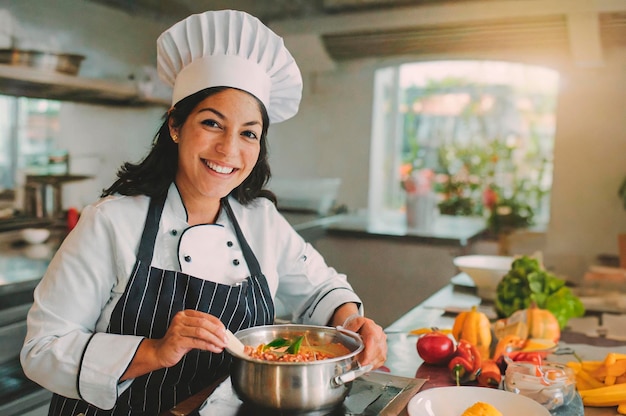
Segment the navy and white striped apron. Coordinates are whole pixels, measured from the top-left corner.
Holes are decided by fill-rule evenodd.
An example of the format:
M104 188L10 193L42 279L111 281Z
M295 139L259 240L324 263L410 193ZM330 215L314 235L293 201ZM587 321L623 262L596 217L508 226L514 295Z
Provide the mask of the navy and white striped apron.
M164 336L173 316L180 311L190 308L217 316L232 332L252 326L272 324L274 319L274 306L266 279L254 254L250 248L226 199L221 202L234 228L251 275L239 285L231 286L201 279L179 272L151 267L154 245L165 198L152 198L141 239L136 263L125 291L113 310L107 333L135 335L158 339ZM111 410L101 410L81 400L70 399L54 394L48 415L73 416L83 412L86 416L115 415L157 415L197 392L228 373L232 357L225 352L218 354L192 349L177 365L152 372L135 379L131 385L118 399L115 407Z

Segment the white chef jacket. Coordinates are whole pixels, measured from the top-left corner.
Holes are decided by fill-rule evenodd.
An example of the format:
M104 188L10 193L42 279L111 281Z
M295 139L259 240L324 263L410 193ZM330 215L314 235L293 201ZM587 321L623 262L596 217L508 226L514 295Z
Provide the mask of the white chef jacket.
M133 380L118 383L134 355L143 337L105 333L112 311L125 289L135 262L150 199L145 196L109 196L85 208L75 229L66 237L34 292L34 303L27 317L28 331L21 353L22 366L27 376L44 387L65 397L84 400L100 408L110 408ZM321 255L294 230L268 199L259 198L246 207L230 197L229 202L246 240L257 258L275 303L277 316L289 316L294 323L326 325L336 308L347 302L361 303L344 276L327 266ZM187 214L176 186L171 184L165 203L154 248L152 267L177 271L226 284L235 284L244 280L249 272L233 227L225 212L221 211L215 224L190 227L187 221Z

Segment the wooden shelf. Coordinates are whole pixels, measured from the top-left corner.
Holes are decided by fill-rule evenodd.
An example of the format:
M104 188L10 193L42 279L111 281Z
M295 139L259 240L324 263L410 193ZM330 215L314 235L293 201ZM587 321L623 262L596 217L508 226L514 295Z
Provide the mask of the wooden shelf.
M26 67L5 65L0 64L0 94L57 100L106 105L147 106L162 106L167 107L171 104L168 101L152 97L143 97L139 92L134 84L130 82L126 83L54 73Z

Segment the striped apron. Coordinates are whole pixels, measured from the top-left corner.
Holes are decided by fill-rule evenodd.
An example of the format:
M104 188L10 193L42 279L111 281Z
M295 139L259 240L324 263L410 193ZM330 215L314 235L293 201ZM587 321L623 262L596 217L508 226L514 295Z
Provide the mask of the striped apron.
M149 338L163 338L174 315L179 311L190 309L206 312L217 317L233 332L247 327L272 324L274 319L274 306L266 279L255 256L244 237L232 210L226 198L222 200L222 204L234 228L250 273L249 277L240 284L232 286L209 281L178 272L151 267L154 245L165 200L153 198L151 201L134 268L124 293L113 310L107 332L116 334L141 336ZM158 370L136 378L128 389L121 394L112 410L99 409L81 400L70 399L54 394L49 411L50 416L73 416L83 412L86 416L115 415L148 415L155 416L201 390L229 372L231 357L226 351L218 354L192 349L175 366Z

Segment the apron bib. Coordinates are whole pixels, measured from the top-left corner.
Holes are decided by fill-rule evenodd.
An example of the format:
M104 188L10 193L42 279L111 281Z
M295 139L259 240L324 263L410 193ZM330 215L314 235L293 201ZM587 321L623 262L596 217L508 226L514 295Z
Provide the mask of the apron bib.
M206 312L219 318L227 328L234 332L247 327L272 324L274 319L274 306L269 287L256 258L245 238L226 198L222 199L222 205L234 228L250 273L249 277L240 284L232 286L205 280L179 272L151 267L153 251L165 198L152 199L150 203L135 265L126 289L113 310L107 333L142 336L148 338L163 338L174 315L179 311L190 309ZM86 416L117 415L157 415L204 388L229 372L231 357L226 351L218 354L193 349L175 366L158 370L136 378L128 389L121 394L113 410L101 410L81 400L69 399L54 393L48 416L73 416L83 412Z

